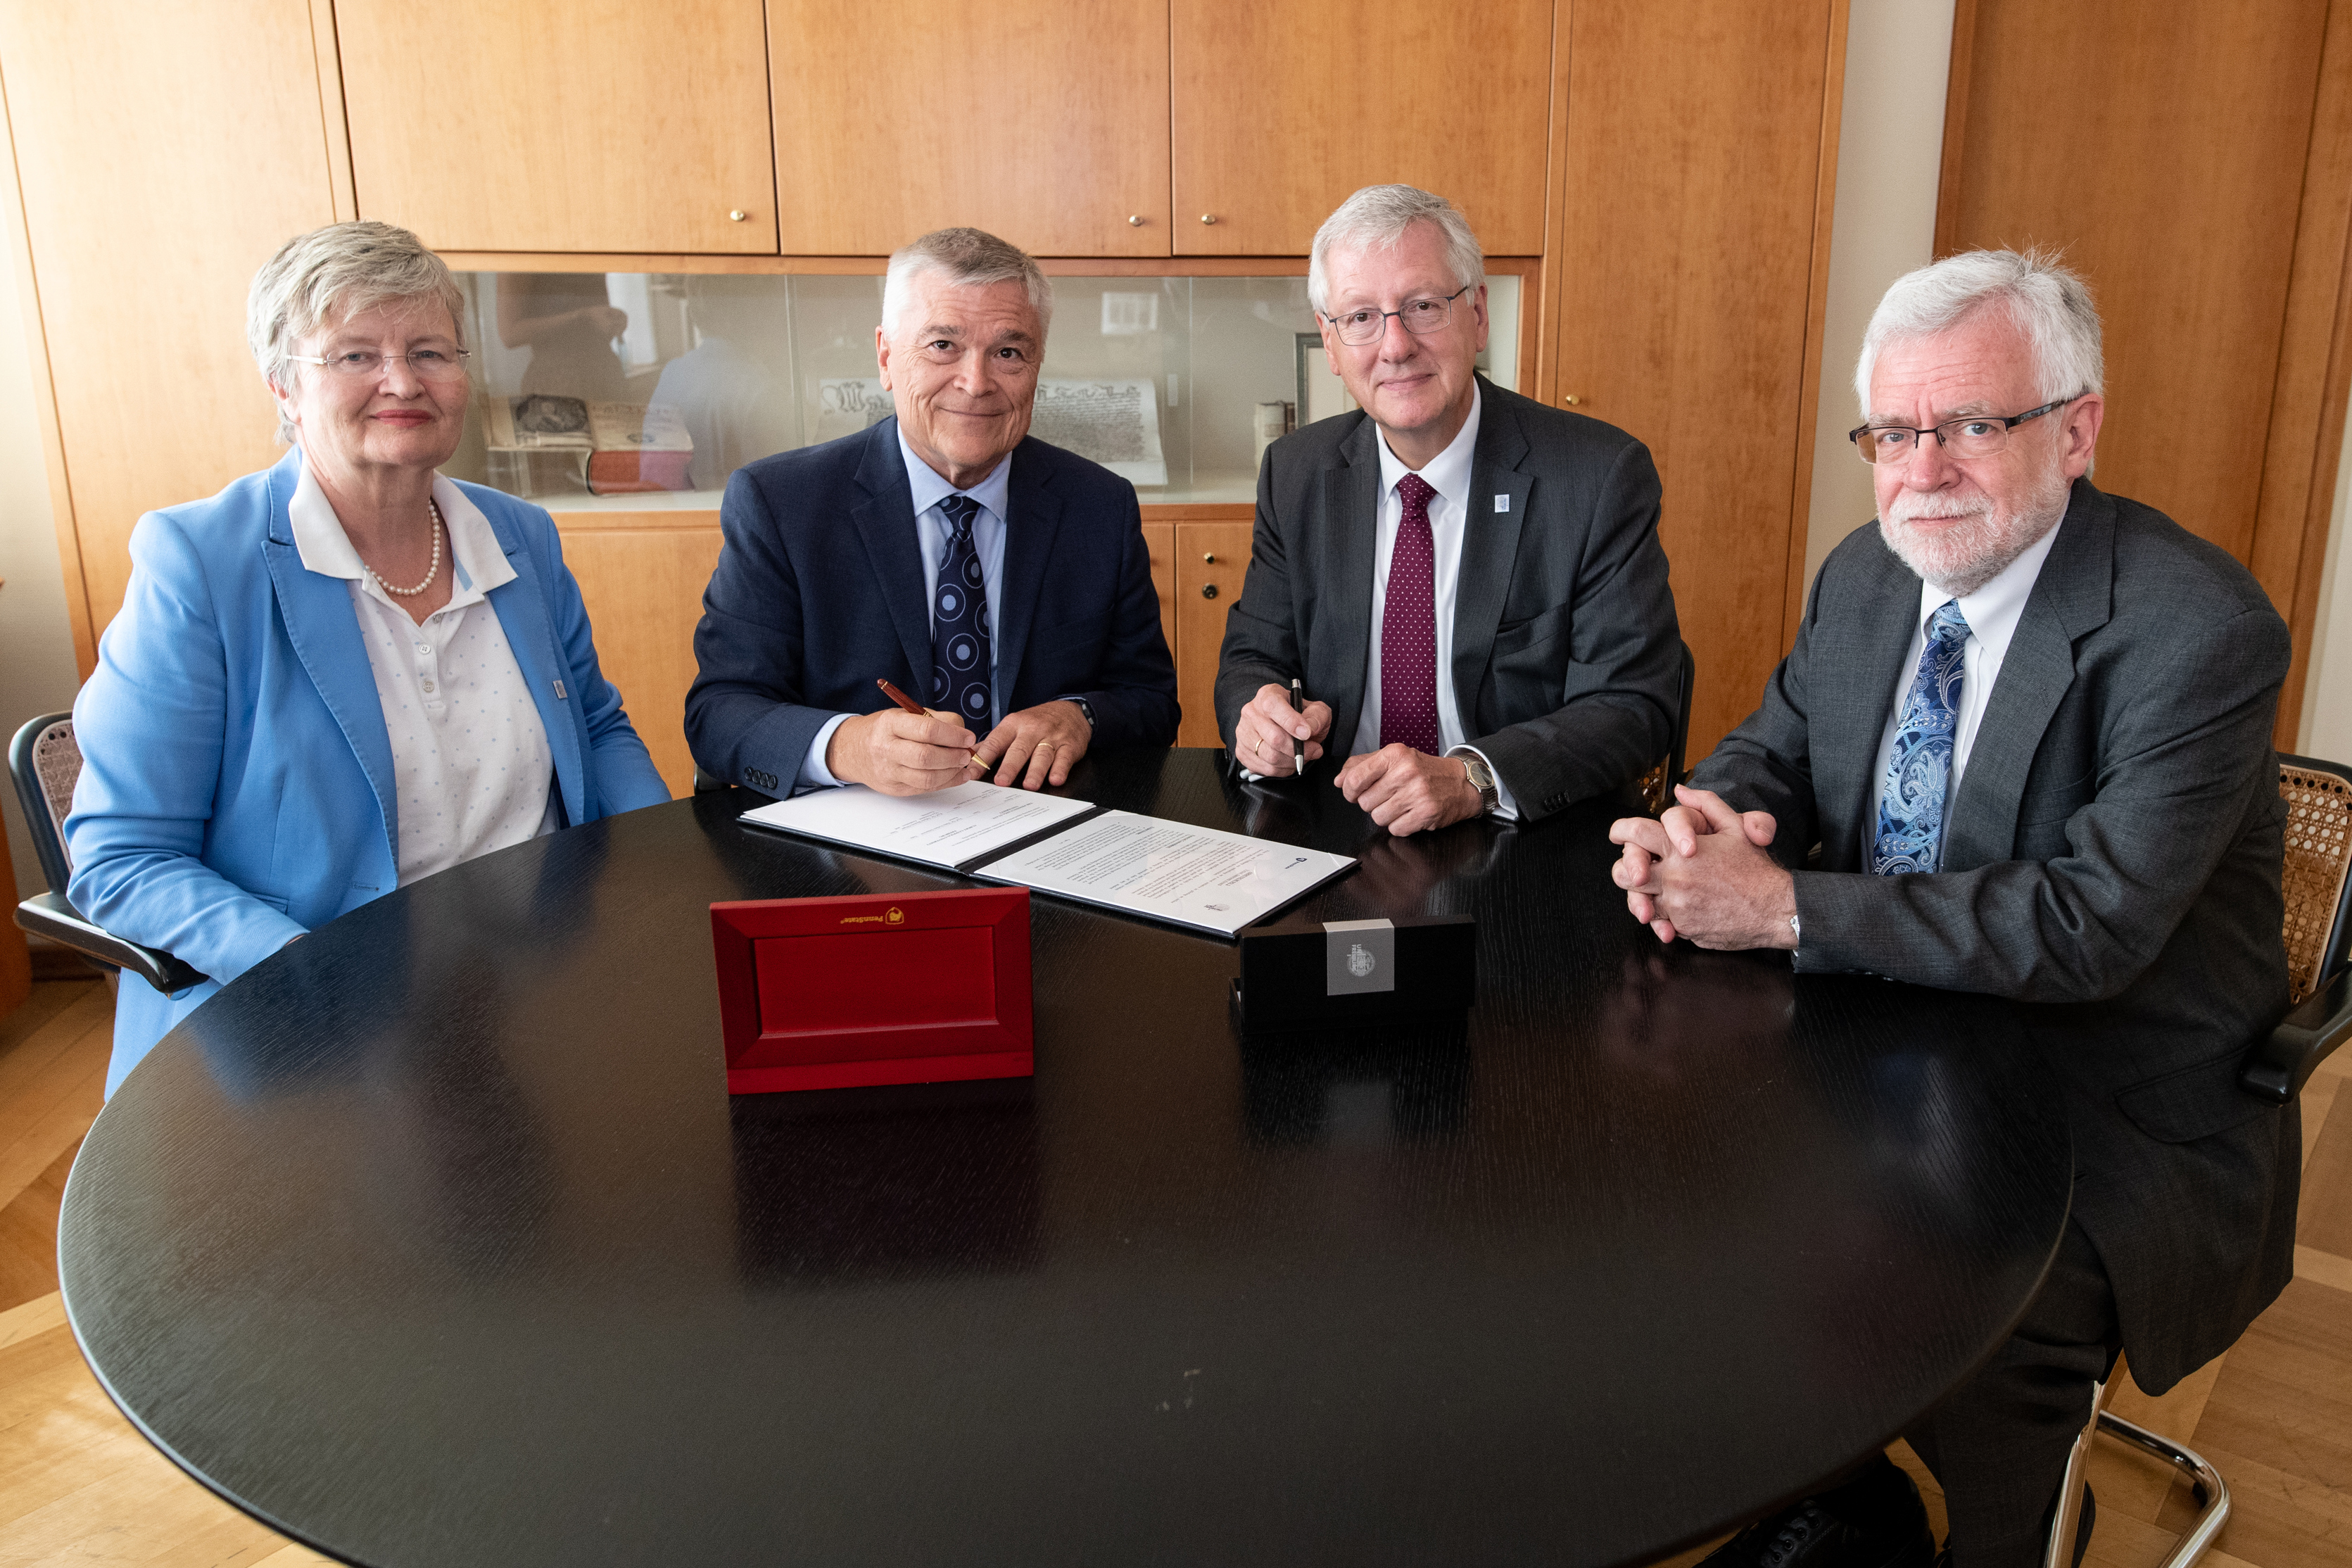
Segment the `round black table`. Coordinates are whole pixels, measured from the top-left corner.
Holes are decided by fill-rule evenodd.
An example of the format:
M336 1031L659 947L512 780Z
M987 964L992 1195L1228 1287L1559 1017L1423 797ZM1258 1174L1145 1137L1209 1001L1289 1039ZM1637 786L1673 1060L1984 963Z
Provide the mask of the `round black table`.
M1883 1443L1987 1357L2025 1307L2058 1241L2069 1201L2071 1146L2051 1079L2001 1005L1864 979L1793 978L1782 955L1661 951L1608 882L1603 804L1523 829L1479 824L1393 843L1323 783L1255 787L1222 779L1215 752L1090 760L1070 792L1118 806L1360 855L1361 868L1292 916L1469 912L1478 918L1479 997L1465 1033L1244 1045L1228 1020L1232 944L1036 897L1034 1079L742 1098L725 1093L708 902L929 888L952 881L740 826L740 791L676 802L491 855L359 909L253 970L163 1041L98 1120L73 1170L58 1229L65 1302L83 1350L125 1413L189 1472L276 1529L361 1564L1628 1563L1685 1544L1792 1497Z

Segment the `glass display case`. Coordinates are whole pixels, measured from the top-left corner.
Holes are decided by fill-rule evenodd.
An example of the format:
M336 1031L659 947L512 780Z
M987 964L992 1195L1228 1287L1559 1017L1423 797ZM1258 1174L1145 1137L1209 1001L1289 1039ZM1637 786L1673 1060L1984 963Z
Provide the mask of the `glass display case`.
M759 457L855 433L891 413L874 363L883 280L877 275L469 272L457 275L467 300L477 396L466 440L445 471L524 496L554 510L715 510L730 473ZM1032 431L1129 477L1146 506L1252 501L1260 453L1286 429L1354 406L1324 362L1301 276L1061 276L1054 278L1055 301ZM1488 276L1490 338L1480 365L1498 386L1518 387L1523 279L1501 271Z

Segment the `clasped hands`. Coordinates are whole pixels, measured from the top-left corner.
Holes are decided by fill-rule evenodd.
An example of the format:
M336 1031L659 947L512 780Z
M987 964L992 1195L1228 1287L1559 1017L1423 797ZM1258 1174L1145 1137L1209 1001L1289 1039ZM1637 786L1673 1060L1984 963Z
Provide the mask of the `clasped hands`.
M825 766L841 782L863 784L883 794L904 796L924 794L993 774L996 784L1033 789L1066 784L1072 767L1087 753L1093 730L1076 703L1057 700L1011 714L977 742L968 729L951 716L910 713L895 706L846 720L835 729L826 747Z
M1429 755L1398 742L1350 758L1341 767L1335 781L1344 796L1397 837L1440 827L1480 815L1484 802L1461 759ZM1287 688L1271 683L1262 686L1235 719L1235 744L1241 765L1262 776L1286 777L1296 773L1292 742L1303 742L1307 761L1320 759L1333 721L1332 710L1320 700L1294 710Z
M1627 817L1612 824L1609 838L1624 848L1612 868L1612 880L1626 892L1629 910L1665 943L1680 936L1710 949L1795 948L1797 937L1790 922L1796 911L1793 878L1765 853L1778 831L1774 816L1763 811L1739 813L1712 792L1676 785L1676 801L1658 818Z

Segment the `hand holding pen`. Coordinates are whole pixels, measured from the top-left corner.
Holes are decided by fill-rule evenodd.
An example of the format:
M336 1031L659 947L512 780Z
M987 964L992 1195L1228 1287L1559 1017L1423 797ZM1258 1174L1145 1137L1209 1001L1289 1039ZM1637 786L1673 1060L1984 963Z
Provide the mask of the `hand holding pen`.
M1324 753L1333 721L1332 710L1325 702L1305 700L1302 686L1295 678L1288 688L1270 682L1261 687L1236 717L1234 741L1236 761L1252 773L1273 777L1294 776Z
M846 720L836 728L826 747L825 766L840 782L863 784L881 793L902 796L924 794L967 781L971 776L975 739L955 716L928 711L886 679L877 683L896 706Z

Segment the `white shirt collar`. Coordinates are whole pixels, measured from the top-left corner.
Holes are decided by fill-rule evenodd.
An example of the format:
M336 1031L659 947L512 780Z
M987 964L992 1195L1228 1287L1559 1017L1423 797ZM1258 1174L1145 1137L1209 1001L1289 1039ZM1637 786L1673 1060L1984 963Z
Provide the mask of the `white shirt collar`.
M1472 406L1460 431L1447 447L1419 471L1420 477L1445 500L1466 510L1472 463L1481 420L1481 396L1474 378ZM1384 435L1376 429L1376 444L1380 459L1382 496L1388 495L1410 469L1391 452Z
M894 426L912 491L914 514L919 516L950 495L962 493L979 503L1001 522L1007 518L1010 453L980 482L961 491L919 458L908 443L901 420Z
M454 482L436 473L431 492L447 529L456 597L479 596L514 579L517 575L488 520ZM304 569L326 576L365 582L368 571L304 459L289 510L289 525Z
M2004 654L2042 568L2063 524L2063 517L1986 584L1956 601L1972 636L1990 649ZM1923 581L1919 623L1923 629L1929 616L1954 596Z

